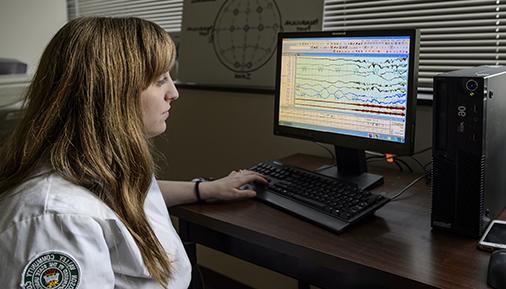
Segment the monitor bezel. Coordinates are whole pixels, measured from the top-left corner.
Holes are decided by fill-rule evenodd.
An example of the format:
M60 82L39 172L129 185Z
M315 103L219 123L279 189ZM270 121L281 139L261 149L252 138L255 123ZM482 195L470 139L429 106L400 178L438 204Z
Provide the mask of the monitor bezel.
M276 71L274 117L274 134L276 135L331 144L338 146L372 151L402 155L408 155L413 153L414 147L415 126L416 120L416 101L418 70L419 40L419 31L416 29L400 29L387 31L373 30L361 30L310 32L282 32L278 33L278 44L276 64ZM305 38L349 37L366 37L369 36L410 36L410 51L408 81L408 87L406 128L405 143L399 143L371 138L365 138L353 136L285 126L279 124L279 117L280 95L282 43L284 39Z

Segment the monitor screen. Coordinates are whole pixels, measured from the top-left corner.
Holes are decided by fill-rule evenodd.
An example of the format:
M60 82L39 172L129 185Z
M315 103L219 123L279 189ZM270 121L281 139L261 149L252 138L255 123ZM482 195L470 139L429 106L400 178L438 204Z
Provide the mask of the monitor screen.
M340 146L391 153L404 154L412 152L414 128L414 108L416 93L417 34L415 30L404 30L400 31L358 31L334 32L280 33L278 39L278 58L276 90L275 134L289 136L329 143Z
M365 188L369 188L382 182L382 177L368 173L364 150L404 155L413 153L418 60L419 34L416 29L380 31L366 30L362 31L283 33L278 33L274 127L274 134L332 144L335 146L337 169L325 174L338 177L345 177Z

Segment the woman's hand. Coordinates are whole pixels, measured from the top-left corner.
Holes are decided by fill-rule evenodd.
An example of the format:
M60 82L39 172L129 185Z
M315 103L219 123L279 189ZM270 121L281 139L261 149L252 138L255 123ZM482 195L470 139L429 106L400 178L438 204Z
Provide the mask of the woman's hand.
M229 200L254 197L257 193L255 191L248 189L242 190L238 188L248 183L257 182L267 184L268 182L265 177L255 172L248 170L232 171L228 176L212 181L200 183L199 188L202 199L206 200L209 199Z

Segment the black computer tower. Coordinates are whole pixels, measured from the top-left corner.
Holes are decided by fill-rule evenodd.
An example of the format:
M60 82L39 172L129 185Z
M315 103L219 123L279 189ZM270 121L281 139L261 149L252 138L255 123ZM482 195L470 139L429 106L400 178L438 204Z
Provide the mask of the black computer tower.
M437 75L434 80L433 123L433 154L432 205L431 224L433 228L442 229L472 237L479 237L484 231L489 222L501 213L506 204L506 67L498 66L481 66Z

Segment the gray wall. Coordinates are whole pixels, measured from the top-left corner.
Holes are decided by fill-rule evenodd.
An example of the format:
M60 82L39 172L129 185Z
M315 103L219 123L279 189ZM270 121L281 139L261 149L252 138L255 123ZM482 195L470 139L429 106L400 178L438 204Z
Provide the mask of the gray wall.
M14 58L19 60L28 64L28 72L32 74L35 70L43 50L53 35L67 20L66 4L65 0L0 0L0 58Z

